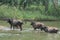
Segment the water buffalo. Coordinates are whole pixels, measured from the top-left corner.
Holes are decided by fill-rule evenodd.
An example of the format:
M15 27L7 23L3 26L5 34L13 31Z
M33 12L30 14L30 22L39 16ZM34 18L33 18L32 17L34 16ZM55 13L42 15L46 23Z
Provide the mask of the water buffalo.
M54 27L45 27L42 29L46 32L51 33L57 33L59 31L58 28Z
M10 25L11 30L13 27L13 29L16 28L20 28L21 32L22 30L22 26L23 22L18 20L10 19L7 20L7 21Z
M42 32L44 25L44 24L40 22L31 22L31 24L34 29L34 30L39 29L41 29Z

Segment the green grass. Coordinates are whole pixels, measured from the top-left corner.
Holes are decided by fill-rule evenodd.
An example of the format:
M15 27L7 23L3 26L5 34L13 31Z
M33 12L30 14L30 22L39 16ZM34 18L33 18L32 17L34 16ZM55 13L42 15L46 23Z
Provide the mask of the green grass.
M42 10L42 14L41 11L35 11L31 10L33 11L25 10L20 10L15 7L11 7L7 5L3 5L1 6L0 7L0 17L5 17L12 18L25 19L36 19L36 18L40 20L41 19L48 19L46 20L51 19L59 19L55 16L50 16L45 14L44 9L42 9L43 7L42 6L40 7ZM48 12L48 14L49 14L49 13Z

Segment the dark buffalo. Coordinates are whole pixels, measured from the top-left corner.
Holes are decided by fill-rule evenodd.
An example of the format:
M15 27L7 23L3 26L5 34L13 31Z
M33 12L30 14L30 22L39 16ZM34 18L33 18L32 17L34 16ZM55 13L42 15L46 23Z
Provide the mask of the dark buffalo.
M57 33L59 31L58 28L52 27L45 27L42 29L46 32L51 33Z
M34 30L39 29L41 29L42 32L44 25L44 24L40 22L31 22L31 24L34 29Z
M13 27L13 29L16 28L20 28L20 30L22 30L22 26L23 22L21 21L16 20L12 19L9 19L7 20L10 25L11 30Z

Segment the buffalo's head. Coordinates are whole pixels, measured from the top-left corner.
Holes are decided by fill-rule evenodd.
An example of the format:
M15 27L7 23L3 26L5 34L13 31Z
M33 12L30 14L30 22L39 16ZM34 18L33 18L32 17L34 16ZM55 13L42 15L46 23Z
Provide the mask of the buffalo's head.
M32 20L31 25L34 25L36 23L33 21Z
M13 19L7 19L7 21L10 25L13 21Z

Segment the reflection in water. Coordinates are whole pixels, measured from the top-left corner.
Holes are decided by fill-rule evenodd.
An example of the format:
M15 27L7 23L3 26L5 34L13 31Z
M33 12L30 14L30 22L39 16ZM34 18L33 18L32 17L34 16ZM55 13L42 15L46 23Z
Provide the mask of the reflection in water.
M25 28L20 32L29 32L34 29L32 28ZM2 27L4 28L0 28L0 30L7 31L14 30L9 28L9 27ZM19 31L21 30L19 29L13 29Z
M47 36L47 40L57 40L59 38L59 34L52 34L48 33Z
M21 34L17 34L5 33L0 33L0 37L10 36L14 36L17 35L17 36Z
M39 38L37 39L46 40L60 40L60 34L56 33L58 34L54 33L49 33L43 32L39 31L41 32L36 31L33 33L37 35L37 33Z
M60 40L60 32L59 32L56 34L52 33L54 34L50 33L46 33L43 31L38 30L34 31L33 28L24 28L21 32L28 32L27 34L32 35L32 36L36 38L32 40L34 40L38 38L40 40L40 39L43 40ZM17 34L7 33L0 33L0 37L11 36L15 36L15 35L19 36L21 34ZM12 29L9 28L3 28L0 30L8 31ZM19 29L14 29L16 30L20 32L20 31ZM33 34L29 33L29 32L33 32L31 33ZM33 36L35 34L37 36ZM23 36L25 37L24 33Z

